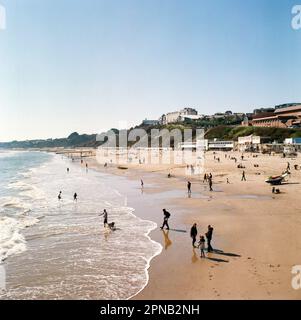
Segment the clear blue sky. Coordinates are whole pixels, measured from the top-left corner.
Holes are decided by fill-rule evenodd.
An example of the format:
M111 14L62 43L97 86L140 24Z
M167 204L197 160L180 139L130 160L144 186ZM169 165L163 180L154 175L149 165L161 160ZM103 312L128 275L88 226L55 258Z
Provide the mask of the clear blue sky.
M0 4L6 8L7 29L0 32L0 141L15 139L63 137L74 131L81 133L94 133L117 126L119 120L128 121L129 125L139 123L143 118L156 119L163 113L185 107L196 107L200 113L208 114L228 110L247 112L259 107L266 107L281 103L301 101L301 31L291 29L292 5L299 4L296 0L82 0L0 0Z

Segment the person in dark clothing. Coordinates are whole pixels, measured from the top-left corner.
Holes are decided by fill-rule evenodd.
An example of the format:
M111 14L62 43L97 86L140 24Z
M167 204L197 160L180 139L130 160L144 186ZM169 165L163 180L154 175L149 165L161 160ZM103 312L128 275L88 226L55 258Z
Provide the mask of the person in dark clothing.
M287 171L290 171L290 164L291 163L287 162Z
M58 200L61 200L62 198L62 191L60 191L58 196Z
M165 225L166 227L166 229L169 230L168 220L170 217L170 213L165 209L163 209L164 218L163 223L163 225L159 228L163 229L164 227Z
M205 172L204 176L203 183L206 182L207 182L207 174Z
M244 170L242 173L242 176L241 181L246 181L245 172Z
M214 251L213 250L212 245L211 247L211 243L213 232L213 228L210 224L208 227L208 230L206 234L207 241L208 247L207 251L210 252Z
M103 215L104 217L104 226L105 228L108 223L108 214L105 208L102 214L100 214L100 216Z
M67 173L69 173L69 168L67 168Z
M195 247L195 244L198 231L197 230L197 225L195 222L191 228L190 235L192 239L192 246Z
M77 193L74 193L74 201L77 201Z
M191 194L191 182L189 181L188 180L187 185L188 193Z
M213 186L212 177L210 179L210 176L208 180L209 184L209 190L212 191L213 191L212 184Z

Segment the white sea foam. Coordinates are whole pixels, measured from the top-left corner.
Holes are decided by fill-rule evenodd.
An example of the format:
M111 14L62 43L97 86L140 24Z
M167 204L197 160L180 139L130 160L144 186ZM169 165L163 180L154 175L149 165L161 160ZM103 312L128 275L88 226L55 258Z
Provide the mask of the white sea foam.
M27 183L23 182L25 181L19 180L20 181L16 181L9 183L9 185L5 187L8 189L13 189L23 191L31 190L32 188L32 186Z
M80 167L62 159L58 156L54 156L48 162L21 173L19 181L15 181L8 186L13 193L18 192L18 196L11 197L6 199L0 198L0 206L5 205L4 209L16 208L20 206L23 210L16 212L14 218L4 217L0 223L0 232L2 223L5 230L2 241L3 250L0 242L0 254L5 258L26 251L26 243L23 235L26 227L26 239L35 243L29 247L31 260L34 256L35 275L31 284L27 278L22 283L22 275L30 274L32 265L26 263L26 254L20 255L16 260L18 282L20 286L13 288L8 285L8 291L1 297L26 299L31 298L50 298L57 299L61 298L104 299L127 299L135 295L145 287L148 281L148 270L151 259L162 251L162 245L150 239L149 233L158 226L153 222L140 219L135 214L135 210L126 205L126 198L118 191L110 187L110 181L105 181L102 175L91 170L87 173L82 171ZM102 219L99 214L105 207L109 213L109 222L114 221L118 229L115 233L103 228ZM60 190L64 191L62 201L58 201L57 195ZM74 192L78 193L78 202L73 201ZM66 167L70 167L70 173L66 174ZM18 264L19 258L24 263ZM40 222L41 217L45 218Z
M25 203L20 198L14 197L1 197L0 200L0 207L4 208L8 208L25 209L29 209L29 205Z
M29 189L20 193L20 195L28 197L33 199L34 200L38 200L45 199L46 197L45 192L39 188L34 186L31 186L31 189Z
M24 237L20 232L22 228L16 219L11 218L7 217L2 217L0 220L0 261L6 260L9 256L19 254L26 250L26 243Z

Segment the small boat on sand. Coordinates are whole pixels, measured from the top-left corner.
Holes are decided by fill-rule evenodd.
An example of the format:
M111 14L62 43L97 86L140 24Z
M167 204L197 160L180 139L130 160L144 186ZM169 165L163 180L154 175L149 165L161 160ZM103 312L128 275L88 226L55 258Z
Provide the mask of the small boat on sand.
M287 172L283 173L282 175L274 176L269 177L265 182L270 184L273 185L279 185L284 181L285 177L287 177L289 173Z

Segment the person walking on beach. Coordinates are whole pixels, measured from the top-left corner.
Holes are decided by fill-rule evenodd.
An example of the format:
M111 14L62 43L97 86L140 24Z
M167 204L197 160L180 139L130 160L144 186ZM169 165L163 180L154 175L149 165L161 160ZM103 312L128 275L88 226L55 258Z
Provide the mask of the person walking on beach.
M242 175L241 181L246 181L245 170L244 172L243 170Z
M197 225L195 222L191 228L190 233L190 235L192 239L192 246L195 247L195 244L198 231L197 230Z
M105 208L103 212L103 213L100 214L101 217L103 214L104 222L103 220L104 224L104 226L105 228L108 223L108 214Z
M144 187L144 183L142 179L140 180L141 184L141 188L143 188Z
M207 174L205 172L204 176L203 183L207 182Z
M74 197L73 195L74 201L78 202L77 201L77 193L74 193Z
M203 237L201 234L200 239L198 243L199 248L201 252L201 256L199 257L204 258L206 257L205 254L204 249L205 251L205 240L204 235Z
M59 202L62 198L62 191L60 191L58 197Z
M165 209L163 209L164 218L162 226L159 228L163 229L164 227L165 225L166 227L166 229L169 230L168 219L170 218L171 214Z
M213 228L210 224L208 227L208 230L206 234L207 241L208 247L207 251L210 252L214 251L213 250L212 245L211 247L211 243L213 232Z
M212 177L210 179L210 176L208 180L209 184L209 190L212 191L213 191L212 184L213 186Z
M67 173L69 173L69 168L67 168Z
M287 171L290 171L290 162L287 162Z
M189 181L188 180L187 185L188 194L191 194L191 182Z

